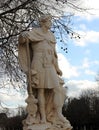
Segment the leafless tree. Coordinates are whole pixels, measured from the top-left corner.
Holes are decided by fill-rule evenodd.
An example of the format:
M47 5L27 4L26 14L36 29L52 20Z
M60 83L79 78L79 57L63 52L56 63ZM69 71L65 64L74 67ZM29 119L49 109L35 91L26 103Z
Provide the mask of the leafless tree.
M36 26L37 26L37 21L39 16L46 13L51 13L53 17L54 22L53 23L52 31L54 32L57 31L57 35L59 32L59 36L56 38L60 38L60 41L63 42L63 36L64 34L66 38L69 35L74 36L72 35L76 34L75 36L79 38L79 34L78 36L71 28L71 18L73 14L71 13L67 13L64 11L70 12L70 9L73 9L79 11L84 11L87 9L83 9L79 7L79 5L81 2L81 0L3 0L1 1L0 2L0 31L1 29L0 36L0 65L3 69L3 71L2 72L6 74L10 79L11 83L20 81L22 82L21 87L24 82L25 82L24 78L25 76L21 71L19 68L18 59L18 46L17 48L18 42L18 37L20 33L26 30L29 30L31 27Z

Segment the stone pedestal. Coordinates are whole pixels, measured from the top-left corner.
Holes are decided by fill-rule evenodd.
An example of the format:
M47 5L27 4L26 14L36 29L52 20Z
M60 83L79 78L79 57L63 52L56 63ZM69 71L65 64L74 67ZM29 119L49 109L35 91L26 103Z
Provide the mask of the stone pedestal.
M51 113L49 117L51 117L47 119L50 119L46 121L48 122L41 122L40 113L37 112L37 103L38 103L34 96L33 95L29 95L27 99L26 98L27 105L26 110L27 108L28 115L26 119L22 121L24 122L22 122L23 124L23 130L72 130L72 127L70 123L62 114L61 109L58 109L58 107L56 111L56 109L52 112L54 113Z
M64 127L62 127L59 125L54 125L56 124L52 125L51 123L47 123L45 124L36 124L28 126L24 126L23 129L24 130L71 130L72 128L70 125L69 127L67 123L67 127L65 124Z
M50 130L49 127L50 129L51 125L50 123L45 123L47 124L36 124L28 126L23 127L23 130Z

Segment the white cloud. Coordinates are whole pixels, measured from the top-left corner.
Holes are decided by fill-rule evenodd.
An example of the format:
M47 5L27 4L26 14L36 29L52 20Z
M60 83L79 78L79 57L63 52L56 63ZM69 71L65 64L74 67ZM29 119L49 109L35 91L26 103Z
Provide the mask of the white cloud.
M84 54L88 56L89 54L90 56L91 50L90 49L86 49Z
M92 66L99 65L99 61L95 60L96 61L89 60L89 58L85 57L86 58L82 59L82 61L81 65L77 66L75 66L71 65L71 64L63 54L59 53L58 52L59 66L63 73L63 78L68 79L75 78L79 78L81 76L82 78L82 73L86 75L84 76L89 76L87 75L94 77L96 76L96 71L92 69L91 70Z
M4 89L2 94L2 91L0 91L0 100L3 104L4 107L12 108L12 107L16 108L14 107L23 106L21 105L25 106L26 105L25 100L27 96L27 95L26 93L23 97L22 94L18 92L16 94L16 91L13 91L13 96L12 94L8 94L10 93L5 90ZM10 91L11 91L11 90L10 89Z
M81 24L80 23L79 28L85 32L86 30L87 32L87 28L85 24ZM80 20L81 20L81 19L80 18ZM78 20L77 19L77 21L78 21Z
M97 83L97 82L86 80L71 80L67 82L66 85L68 86L69 92L68 90L68 95L73 97L77 97L81 94L83 90L93 89L94 90L98 90L98 86L99 87Z
M99 32L93 31L88 31L86 35L85 42L86 42L99 43Z
M89 59L88 58L84 58L82 66L82 68L89 68L90 64Z
M90 30L92 31L86 31L86 33L82 31L78 31L78 34L81 34L81 39L77 40L74 41L76 42L74 42L76 46L85 46L91 43L95 44L99 44L99 32L94 31Z
M96 65L99 65L99 60L96 60L92 62Z
M82 64L81 68L86 69L88 69L92 66L99 65L99 60L90 60L88 59L90 58L86 57L82 60Z
M85 0L85 5L90 8L92 9L88 11L93 14L94 14L94 15L99 17L99 0Z
M87 11L83 12L76 12L75 10L75 14L78 16L80 16L80 18L90 20L88 21L95 19L95 18L99 18L99 0L82 0L82 4L79 6L86 9L89 9Z
M93 8L94 9L99 9L99 0L85 0L85 4L89 7Z
M87 70L89 69L85 70L85 74L89 75L96 76L96 72L95 72L91 70Z
M70 12L74 14L75 13L77 15L82 16L80 17L85 18L89 20L90 20L96 17L99 17L99 9L98 4L99 6L99 0L87 0L73 1L72 2L68 1L68 4L66 3L67 4L62 4L62 3L58 1L59 3L58 5L56 0L51 0L49 1L45 0L41 0L41 3L45 4L51 7L53 7L51 8L53 9L49 8L49 13L53 14L54 15L59 16L60 14L60 17L63 13L60 12L63 11L65 15L65 13L70 13ZM78 12L74 7L70 6L73 4L78 7L80 8L84 8L84 10L87 9L91 9L87 11L79 11L79 10L78 8ZM44 8L42 4L41 8ZM90 14L94 14L95 15L90 15ZM45 9L45 13L47 13L46 11ZM71 3L71 5L70 5L69 3ZM56 11L57 10L59 11Z
M60 53L58 53L59 65L59 66L63 73L63 77L65 78L78 77L79 75L78 71L76 66L69 65L71 64L69 62L64 55Z
M78 70L80 73L82 77L83 74L85 78L86 76L89 77L87 76L91 77L96 78L94 77L98 74L97 73L99 62L98 60L92 60L87 57L85 57L82 61L80 66L78 66Z

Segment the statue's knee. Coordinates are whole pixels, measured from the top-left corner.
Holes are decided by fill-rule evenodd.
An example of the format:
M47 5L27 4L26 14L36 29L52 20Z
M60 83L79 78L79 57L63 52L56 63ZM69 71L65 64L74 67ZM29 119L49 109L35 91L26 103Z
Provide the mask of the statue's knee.
M44 89L39 89L38 91L38 95L41 96L45 95L44 94Z

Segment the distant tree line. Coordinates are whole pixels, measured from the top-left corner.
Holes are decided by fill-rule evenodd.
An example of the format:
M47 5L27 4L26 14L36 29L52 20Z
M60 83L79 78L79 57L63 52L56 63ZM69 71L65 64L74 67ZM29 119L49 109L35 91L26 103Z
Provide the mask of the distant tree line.
M0 113L0 130L22 130L23 128L22 121L26 118L27 114L25 110L25 109L19 107L17 115L13 117L7 117L7 113Z
M63 107L63 115L68 118L72 125L74 130L99 130L99 92L97 91L92 90L88 90L88 91L83 92L81 96L80 95L79 99L75 98L71 99L68 99L68 103L67 104L65 103Z
M3 130L22 130L22 126L23 128L22 124L23 116L20 116L18 115L14 117L10 117L8 118L5 113L2 113L3 118L1 118L0 119L0 129ZM0 116L1 117L1 113Z

